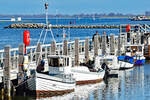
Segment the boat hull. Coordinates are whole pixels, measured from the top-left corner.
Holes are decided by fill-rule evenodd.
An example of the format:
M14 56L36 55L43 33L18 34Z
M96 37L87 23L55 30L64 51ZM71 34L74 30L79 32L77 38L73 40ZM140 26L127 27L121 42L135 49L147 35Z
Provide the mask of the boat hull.
M143 60L136 60L134 65L141 65L145 64L145 59L141 59Z
M31 95L33 95L37 97L52 97L50 96L64 95L62 94L73 92L75 87L75 82L65 82L61 80L63 79L56 78L52 76L39 74L36 74L36 76L32 78L31 78L27 81L28 85L28 91L29 91Z
M103 79L105 74L105 70L98 72L91 72L87 70L85 69L87 68L83 69L83 67L77 67L75 68L74 68L70 71L73 73L74 77L76 80L76 84L78 85L93 84L101 82ZM83 70L78 70L78 69L82 69Z
M119 61L120 66L120 70L133 68L135 66L133 65L135 64L122 61Z

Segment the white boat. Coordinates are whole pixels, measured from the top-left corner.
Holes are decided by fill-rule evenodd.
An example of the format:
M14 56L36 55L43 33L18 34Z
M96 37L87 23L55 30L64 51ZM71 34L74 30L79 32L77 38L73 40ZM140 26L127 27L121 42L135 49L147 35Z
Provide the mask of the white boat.
M110 55L102 56L100 55L96 57L95 60L94 65L95 69L97 69L101 67L103 63L107 63L105 64L107 65L109 69L114 70L119 70L120 68L118 60L116 56L114 55Z
M115 70L127 69L132 68L134 64L132 63L130 63L126 61L118 61L118 60L117 56L113 55L109 55L101 56L100 55L96 57L95 60L95 64L94 65L95 69L97 69L101 67L103 67L101 66L105 63L108 67L110 71L110 73L115 74L119 73Z
M15 17L11 17L11 21L13 22L16 21Z
M18 17L17 20L18 22L22 21L21 17Z
M27 80L28 86L28 88L31 94L36 95L38 97L52 96L61 95L67 93L73 92L75 87L75 79L74 79L72 74L69 71L71 64L68 62L72 61L69 59L71 58L67 56L63 56L53 55L48 57L49 71L47 73L43 72L37 72L34 70L31 71L31 78Z
M85 66L75 66L71 68L71 72L72 72L75 79L76 79L76 83L77 85L92 84L97 83L102 81L105 75L105 70L104 69L100 69L100 70L96 72L92 72Z
M120 70L125 69L129 69L134 67L134 63L131 63L127 61L128 62L123 61L119 61L120 69Z
M144 45L125 45L126 51L126 55L132 57L133 57L134 61L134 65L141 65L145 64L144 50Z

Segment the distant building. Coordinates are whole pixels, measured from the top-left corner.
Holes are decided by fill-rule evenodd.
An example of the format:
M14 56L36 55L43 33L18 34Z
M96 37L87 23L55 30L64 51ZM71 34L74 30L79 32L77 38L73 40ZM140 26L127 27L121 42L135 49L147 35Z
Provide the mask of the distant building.
M11 17L11 21L16 21L15 17Z
M146 11L145 14L145 16L150 16L150 11Z
M17 21L21 21L22 20L20 16L19 18L18 16Z

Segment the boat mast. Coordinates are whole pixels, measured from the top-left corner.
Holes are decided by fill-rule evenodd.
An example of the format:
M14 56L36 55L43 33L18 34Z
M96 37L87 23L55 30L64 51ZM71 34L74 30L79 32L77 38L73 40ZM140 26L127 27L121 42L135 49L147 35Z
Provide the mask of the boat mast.
M48 2L46 2L45 5L46 18L46 24L48 29L48 23L49 25L48 20Z
M56 44L56 41L54 37L53 33L51 29L51 24L49 24L48 19L48 2L49 1L45 2L45 7L46 19L46 31L45 36L46 38L46 35L48 31L48 29L51 33L53 39ZM45 41L45 37L44 40Z

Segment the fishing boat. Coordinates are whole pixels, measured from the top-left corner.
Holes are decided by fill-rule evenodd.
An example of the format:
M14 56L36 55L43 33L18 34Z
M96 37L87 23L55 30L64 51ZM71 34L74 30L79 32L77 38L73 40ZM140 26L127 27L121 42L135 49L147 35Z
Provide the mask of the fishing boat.
M133 57L127 56L118 56L118 60L120 65L120 70L125 69L129 69L134 67L134 61Z
M116 56L114 55L104 55L106 56L102 55L100 55L95 58L94 66L95 64L95 69L96 69L100 68L103 64L104 63L107 65L110 70L119 70L120 66L119 67L119 63Z
M133 55L134 61L135 59L134 65L141 65L145 64L145 57L142 55L135 55L134 57Z
M138 16L130 18L131 21L150 21L150 18L146 16Z
M115 74L117 74L116 70L128 69L133 67L133 64L130 62L123 60L118 60L118 57L114 55L104 55L106 56L102 55L100 55L96 57L95 62L95 68L98 68L104 64L106 64L108 67L110 71L110 73Z
M134 65L141 65L145 64L144 50L143 52L144 48L144 45L125 45L126 53L124 53L128 56L133 57L134 61Z
M99 69L98 71L92 72L87 68L89 67L83 66L75 66L71 68L71 72L72 72L75 79L76 79L76 83L77 85L92 84L101 82L103 79L105 74L105 70L103 69Z
M66 56L50 55L52 56L48 56L48 60L49 70L48 72L42 72L44 65L42 62L40 66L38 66L36 70L32 70L31 73L31 78L27 80L28 88L28 89L32 95L36 95L38 97L47 97L45 96L51 97L49 96L64 95L62 94L73 92L75 87L75 79L73 78L73 74L70 73L71 63L71 58L67 56Z

